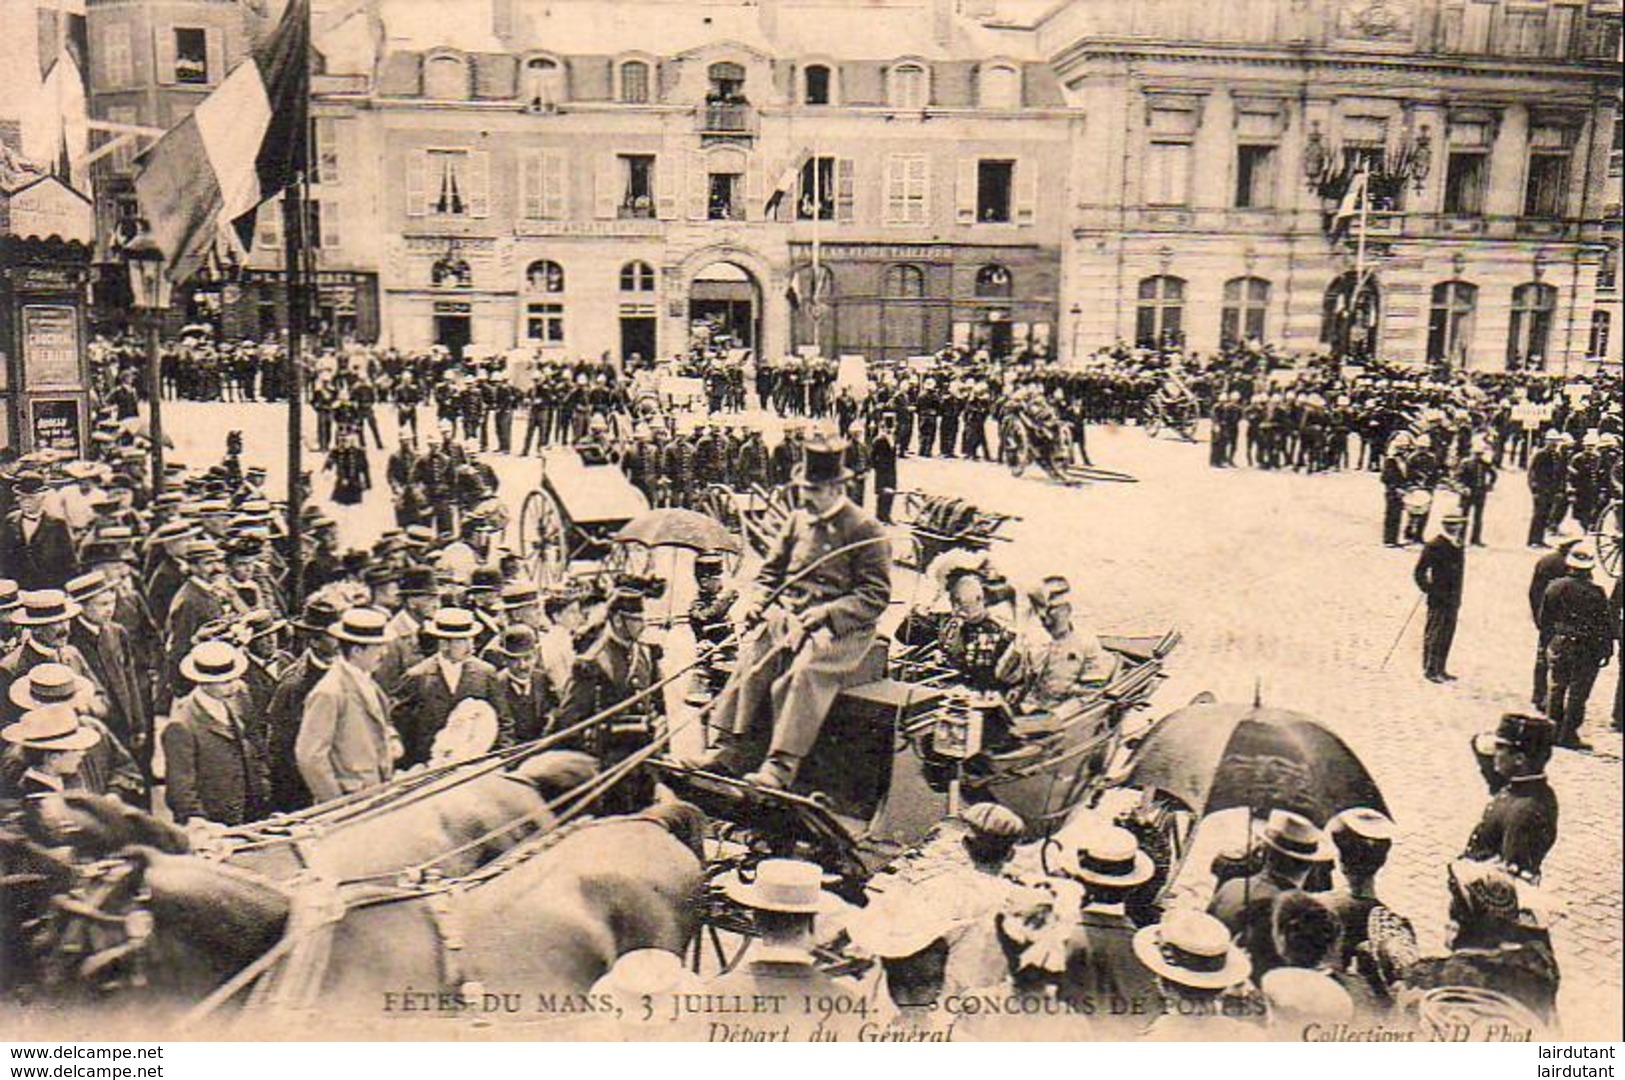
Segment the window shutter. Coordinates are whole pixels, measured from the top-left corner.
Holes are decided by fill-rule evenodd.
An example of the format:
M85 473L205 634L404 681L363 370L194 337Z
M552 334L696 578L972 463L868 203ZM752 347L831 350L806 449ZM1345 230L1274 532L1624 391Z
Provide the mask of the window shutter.
M744 184L745 215L747 220L764 220L763 164L759 155L752 155L746 165Z
M520 154L520 177L519 217L524 220L535 220L544 217L543 178L543 154L536 151L527 151Z
M978 160L974 158L963 158L958 161L956 192L956 216L959 224L975 224L977 215Z
M1036 216L1037 193L1037 178L1038 170L1035 162L1029 159L1021 159L1014 165L1014 220L1017 225L1034 225Z
M836 217L838 221L849 222L854 220L856 191L855 178L855 160L848 158L839 158L836 163Z
M890 154L886 159L884 202L882 218L884 224L901 224L904 220L906 212L906 201L905 197L906 185L907 160L904 155Z
M325 249L335 249L341 246L341 233L340 224L342 204L323 199L320 205L320 246Z
M617 155L610 153L598 155L595 168L594 203L594 215L601 219L614 219L617 215L617 208L623 193L618 167L619 163Z
M281 198L276 198L259 205L256 216L256 246L267 249L280 249L282 245L282 234L281 225L283 208Z
M931 188L930 157L924 154L914 155L908 163L909 182L917 194L917 201L912 211L912 220L920 225L930 222Z
M225 66L226 62L223 35L223 31L217 28L208 28L205 33L206 53L206 80L209 85L218 85L225 79Z
M154 54L157 82L162 85L175 85L175 74L176 52L173 26L160 25L154 29Z
M427 174L429 161L427 151L408 151L406 165L406 212L408 216L415 217L425 216L427 212Z
M544 216L551 220L562 220L568 217L569 189L568 159L565 150L548 150L543 153L541 159L541 209Z
M672 220L678 217L679 195L681 183L677 165L678 159L674 152L666 152L657 156L656 171L656 188L655 193L658 217L662 220Z
M704 220L707 216L708 193L707 186L706 159L703 152L691 150L687 152L687 182L688 216L695 220Z
M490 155L488 151L476 150L468 153L468 198L469 216L479 218L488 217L490 213Z

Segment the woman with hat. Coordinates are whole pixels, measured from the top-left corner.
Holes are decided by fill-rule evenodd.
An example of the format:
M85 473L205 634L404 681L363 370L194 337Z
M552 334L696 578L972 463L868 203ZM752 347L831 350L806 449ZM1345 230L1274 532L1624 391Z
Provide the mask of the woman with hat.
M181 662L181 672L195 688L175 703L161 737L166 761L166 802L178 824L197 817L225 825L238 825L261 819L268 812L269 772L262 748L248 733L258 729L259 718L250 715L251 703L242 678L249 664L241 649L223 640L206 640L191 648Z
M1252 967L1244 951L1233 943L1223 923L1209 915L1187 909L1170 912L1162 921L1137 931L1132 941L1133 954L1158 982L1162 999L1152 1010L1161 1014L1146 1032L1150 1037L1181 1041L1224 1041L1258 1038L1258 1029L1240 1018L1247 1015L1245 999L1226 995L1230 991L1246 986Z

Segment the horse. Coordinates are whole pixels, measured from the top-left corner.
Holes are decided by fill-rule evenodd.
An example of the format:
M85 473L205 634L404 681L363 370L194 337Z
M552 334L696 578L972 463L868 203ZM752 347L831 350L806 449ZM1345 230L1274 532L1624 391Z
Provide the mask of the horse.
M339 882L385 877L416 867L448 877L462 877L530 836L549 831L557 819L549 803L578 789L598 773L597 759L577 751L549 751L469 778L416 792L379 789L377 803L358 808L347 802L228 831L221 838L217 855L221 862L279 880L309 872ZM70 844L81 857L100 858L128 846L149 846L168 854L181 854L193 849L188 833L110 799L73 792L52 801L54 823L44 826L58 842Z
M315 897L301 895L299 882L278 882L242 868L138 845L121 854L119 871L102 875L101 889L65 908L58 921L52 985L73 991L67 997L93 1003L100 1026L173 1024L207 999L210 1019L231 1022L234 1033L265 1022L283 1035L301 1022L330 1034L336 1024L469 1017L493 996L506 1003L519 994L529 1017L566 999L584 1008L590 988L625 952L650 947L681 954L695 930L703 881L703 816L687 803L667 803L632 816L590 819L530 838L469 878L417 884L369 882ZM75 952L62 953L64 941L77 941ZM220 992L233 979L241 993Z
M0 822L0 989L7 992L31 984L38 974L30 944L51 912L51 897L67 890L74 880L74 866L66 853L45 847L21 829L13 827L19 811L9 810Z

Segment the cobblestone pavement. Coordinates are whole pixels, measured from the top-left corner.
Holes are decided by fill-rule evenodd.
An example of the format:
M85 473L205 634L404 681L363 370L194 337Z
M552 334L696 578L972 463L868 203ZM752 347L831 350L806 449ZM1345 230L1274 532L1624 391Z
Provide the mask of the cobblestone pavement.
M1451 666L1459 682L1434 686L1420 676L1421 612L1411 621L1389 663L1382 662L1418 596L1411 579L1416 552L1386 549L1379 542L1381 494L1374 475L1355 473L1316 476L1207 468L1205 446L1148 437L1139 429L1091 429L1089 448L1096 464L1133 473L1141 482L1068 489L1036 476L1014 479L993 464L909 458L901 463L901 486L969 498L989 509L1020 515L994 555L1018 581L1058 571L1072 578L1079 616L1103 633L1154 633L1174 625L1184 634L1157 706L1167 711L1205 689L1230 702L1251 700L1308 713L1339 733L1370 768L1401 828L1393 860L1378 883L1389 903L1415 921L1425 947L1439 947L1445 932L1444 864L1461 850L1487 799L1467 742L1506 709L1526 708L1535 638L1524 597L1535 556L1522 542L1529 500L1522 473L1509 472L1489 500L1485 548L1469 549L1465 600ZM1621 738L1608 724L1619 669L1615 663L1599 679L1584 735L1597 749L1586 756L1560 750L1549 771L1561 803L1560 836L1545 866L1545 883L1564 904L1554 935L1563 977L1560 1005L1568 1037L1621 1038ZM218 457L228 425L243 426L251 459L266 461L280 484L283 413L268 407L186 406L174 407L181 459L198 464ZM369 540L388 518L387 497L378 489L360 509L337 513L346 542ZM514 506L540 474L532 462L492 457ZM373 474L382 490L383 456L376 455ZM1205 835L1191 865L1218 837Z

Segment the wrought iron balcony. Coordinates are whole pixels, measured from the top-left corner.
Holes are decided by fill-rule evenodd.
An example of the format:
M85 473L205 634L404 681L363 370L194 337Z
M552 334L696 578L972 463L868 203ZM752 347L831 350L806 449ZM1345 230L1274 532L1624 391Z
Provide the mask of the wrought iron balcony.
M707 102L698 110L697 121L700 134L720 136L748 136L754 134L756 117L753 108L747 103L729 103Z

